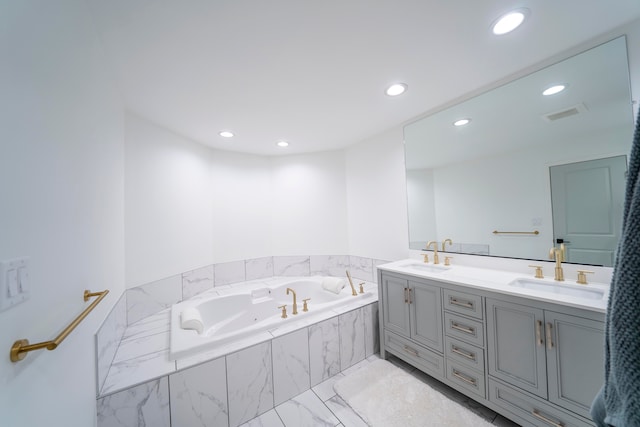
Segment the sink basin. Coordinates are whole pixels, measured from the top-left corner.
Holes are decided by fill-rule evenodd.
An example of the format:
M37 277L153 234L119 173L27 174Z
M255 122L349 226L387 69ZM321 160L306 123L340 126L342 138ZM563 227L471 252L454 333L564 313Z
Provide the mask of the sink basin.
M403 268L411 269L424 272L435 273L441 273L450 269L450 267L432 264L428 264L417 262L413 262L415 263L410 263L402 265Z
M588 285L578 285L565 282L554 282L525 278L519 278L509 283L509 286L525 289L534 290L557 295L564 295L593 300L602 300L605 295L605 289L595 287L591 287Z

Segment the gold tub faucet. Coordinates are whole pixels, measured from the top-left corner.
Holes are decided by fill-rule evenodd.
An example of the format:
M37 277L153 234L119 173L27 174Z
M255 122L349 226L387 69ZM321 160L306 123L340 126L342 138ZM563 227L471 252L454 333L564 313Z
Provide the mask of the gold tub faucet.
M290 288L287 288L286 290L286 294L289 295L290 291L293 295L293 306L292 313L293 315L297 315L298 314L297 307L297 298L296 294L294 290Z

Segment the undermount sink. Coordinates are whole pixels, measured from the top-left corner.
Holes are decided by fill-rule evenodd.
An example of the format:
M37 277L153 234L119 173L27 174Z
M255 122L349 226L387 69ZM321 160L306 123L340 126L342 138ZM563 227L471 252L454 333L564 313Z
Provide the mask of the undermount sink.
M413 263L409 263L401 266L404 268L412 269L424 272L435 273L441 273L450 269L450 267L432 264L421 263L419 262L415 262Z
M519 278L509 283L509 286L525 289L533 290L558 295L564 295L593 300L602 300L605 295L605 289L593 287L586 285L578 285L565 282L553 282L527 278Z

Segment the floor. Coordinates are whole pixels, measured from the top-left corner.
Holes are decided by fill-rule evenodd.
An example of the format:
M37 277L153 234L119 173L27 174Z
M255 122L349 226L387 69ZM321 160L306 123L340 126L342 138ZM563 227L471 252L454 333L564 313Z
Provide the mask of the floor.
M367 427L367 424L333 391L333 384L342 377L374 361L378 356L374 355L324 382L297 396L256 418L242 425L241 427L297 427L310 426ZM391 356L388 361L403 369L473 412L495 425L503 427L518 427L518 425L451 388L441 383L399 359Z

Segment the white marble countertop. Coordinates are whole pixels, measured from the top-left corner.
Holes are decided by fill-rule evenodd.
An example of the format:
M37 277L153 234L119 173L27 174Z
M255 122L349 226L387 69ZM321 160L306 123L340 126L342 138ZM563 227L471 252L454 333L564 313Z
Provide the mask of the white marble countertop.
M543 279L535 279L533 273L529 274L485 268L481 268L462 265L454 265L446 267L441 264L437 265L414 259L406 259L376 266L380 270L408 275L420 278L430 279L461 286L557 304L604 313L606 309L609 290L609 285L601 283L589 283L585 285L576 284L575 280L567 280L560 282L555 281L553 277L547 277ZM534 282L561 287L587 290L591 289L603 291L603 297L599 299L591 299L574 295L566 295L533 289L520 288L510 284L519 279L530 279ZM435 271L427 271L430 267Z

